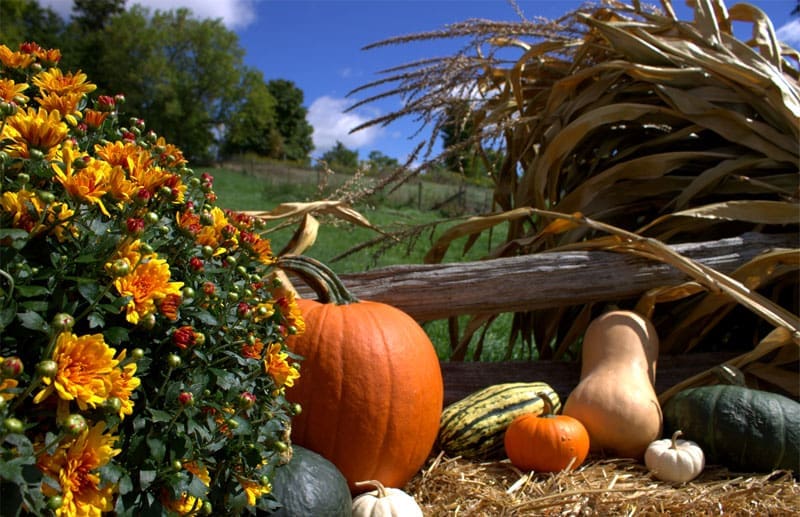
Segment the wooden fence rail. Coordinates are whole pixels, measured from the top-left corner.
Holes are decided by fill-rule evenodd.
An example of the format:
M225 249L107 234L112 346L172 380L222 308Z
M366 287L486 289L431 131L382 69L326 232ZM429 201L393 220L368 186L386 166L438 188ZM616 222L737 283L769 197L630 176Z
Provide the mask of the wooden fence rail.
M341 276L342 281L356 297L392 304L420 321L428 321L466 314L493 314L533 310L636 297L652 288L678 284L688 279L685 274L666 264L628 254L606 251L574 251L541 253L480 261L438 264L397 265ZM671 247L679 253L723 273L730 273L762 252L777 248L798 248L798 234L750 234L707 242L677 244ZM294 282L300 296L313 297L313 293L302 283Z

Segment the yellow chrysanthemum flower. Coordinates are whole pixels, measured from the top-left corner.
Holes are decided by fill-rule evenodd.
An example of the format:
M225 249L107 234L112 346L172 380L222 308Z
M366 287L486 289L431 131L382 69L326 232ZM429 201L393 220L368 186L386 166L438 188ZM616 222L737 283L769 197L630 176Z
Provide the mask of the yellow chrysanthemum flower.
M188 515L201 509L203 505L203 501L194 496L184 493L177 500L167 497L163 497L162 502L168 509L180 515ZM199 466L194 462L184 462L183 467L194 475L197 476L206 487L210 486L210 477L208 469L204 466Z
M248 505L255 507L259 498L270 493L272 488L269 484L265 485L254 481L243 478L239 478L239 481L247 497Z
M81 410L102 405L107 399L112 386L110 377L119 363L114 357L114 349L107 345L102 334L77 336L69 332L62 332L57 338L52 358L57 364L57 372L53 378L43 376L42 380L46 387L35 396L34 403L39 403L55 392L61 400L69 401L75 400Z
M65 229L68 229L74 233L78 231L74 227L69 227L69 221L75 213L65 203L57 202L47 206L32 192L24 190L16 192L7 191L0 195L0 209L12 216L12 227L24 229L32 235L36 235L51 228L59 240L63 242ZM46 210L47 212L42 223L41 213Z
M111 172L111 167L104 161L92 159L86 160L79 153L70 142L65 142L58 154L63 164L63 170L59 163L54 162L52 167L56 174L56 179L72 197L89 204L94 204L98 206L103 214L111 217L101 198L109 191L108 177ZM77 159L83 162L82 168L76 170L73 165Z
M117 368L112 372L110 381L111 387L109 394L110 397L117 397L121 403L120 410L118 414L121 419L133 413L133 402L130 397L134 390L140 386L141 380L135 376L137 368L137 364L134 361L120 368ZM126 356L127 350L122 350L118 355L116 359L118 363L122 363Z
M32 79L32 83L41 89L43 92L60 95L64 95L77 94L84 95L96 90L97 85L87 82L87 75L79 71L73 74L71 72L64 74L60 68L51 68L35 75Z
M120 165L111 167L108 179L108 190L113 198L121 202L129 202L136 194L140 188L136 183L129 180L126 173Z
M7 102L14 102L18 104L26 104L30 99L22 93L30 86L26 83L16 83L12 79L0 78L0 100Z
M41 151L51 160L58 147L67 137L68 127L61 119L60 113L56 111L50 112L44 109L29 108L25 110L21 110L13 116L6 118L0 133L0 140L8 138L13 142L6 149L9 154L15 157L30 158L30 152L34 149Z
M289 364L287 360L288 354L283 351L281 344L275 343L270 345L269 349L264 360L264 365L266 373L270 375L278 388L287 387L292 387L295 381L300 375L297 369Z
M21 69L22 68L26 68L32 64L35 60L34 56L30 54L13 51L5 45L0 45L0 61L5 67Z
M126 170L130 170L129 164L131 158L142 152L142 149L134 143L118 141L115 141L104 145L96 144L94 149L97 159L103 160L112 166L119 166Z
M180 295L180 291L183 286L183 282L170 282L170 274L169 265L164 259L153 258L146 260L142 260L128 275L115 279L114 284L120 296L130 296L131 300L125 307L127 321L133 324L137 324L141 318L156 311L155 301L163 298L171 294Z
M51 112L58 111L70 125L76 126L82 115L78 108L81 100L84 94L79 93L65 94L49 93L37 99L41 108Z
M51 455L44 451L40 457L38 467L45 475L57 481L60 486L60 494L47 482L42 482L42 490L46 496L60 495L63 499L62 505L55 511L56 516L61 517L85 516L100 517L103 513L113 510L115 486L103 482L97 470L107 464L121 450L112 448L118 437L104 433L105 423L99 423L79 434L77 438L62 445Z
M211 225L203 226L198 233L195 240L201 245L207 245L215 248L219 247L224 239L222 232L224 228L228 227L230 223L222 209L216 206L209 212L213 221ZM233 243L237 242L236 237L232 235L228 240Z

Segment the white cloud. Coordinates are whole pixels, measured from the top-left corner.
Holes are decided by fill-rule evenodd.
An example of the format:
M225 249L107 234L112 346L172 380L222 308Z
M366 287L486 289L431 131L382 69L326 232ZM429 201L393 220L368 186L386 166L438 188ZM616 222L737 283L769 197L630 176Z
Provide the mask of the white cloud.
M784 42L796 46L800 45L800 19L793 19L779 28L776 32L779 39Z
M126 7L129 8L136 4L142 5L152 11L158 10L167 11L183 7L189 8L197 19L222 19L224 25L229 29L239 29L245 27L256 20L255 0L126 0ZM39 0L40 5L51 8L67 20L71 16L73 0Z
M355 112L344 112L351 102L346 99L323 96L314 100L308 110L307 120L313 128L313 141L315 148L315 153L323 153L335 146L338 140L346 147L350 149L359 149L371 145L379 136L381 132L378 127L370 127L351 134L352 129L372 118Z

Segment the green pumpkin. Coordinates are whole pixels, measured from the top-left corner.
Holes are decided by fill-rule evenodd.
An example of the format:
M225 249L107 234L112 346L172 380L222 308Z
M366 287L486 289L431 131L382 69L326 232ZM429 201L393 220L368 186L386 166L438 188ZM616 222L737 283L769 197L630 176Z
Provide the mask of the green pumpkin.
M335 465L317 453L297 445L293 445L292 459L289 463L276 469L272 482L273 494L282 507L269 515L284 517L350 517L352 513L352 497L346 480Z
M776 469L792 470L796 477L800 472L800 403L782 395L741 386L725 385L716 385L685 389L678 393L666 402L663 407L664 435L670 437L675 430L682 430L685 438L697 442L705 452L708 462L720 464L734 470L749 472L770 472Z

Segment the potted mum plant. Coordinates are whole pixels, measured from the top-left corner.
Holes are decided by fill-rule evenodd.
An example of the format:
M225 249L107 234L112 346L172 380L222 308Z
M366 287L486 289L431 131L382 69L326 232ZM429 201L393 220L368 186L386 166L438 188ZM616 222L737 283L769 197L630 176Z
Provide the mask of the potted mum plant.
M269 241L261 237L262 221L218 207L210 174L195 175L179 150L136 119L121 120L122 95L91 97L96 88L83 73L59 69L60 51L28 43L15 50L0 46L0 405L0 514L147 515L236 514L268 510L276 505L269 495L273 471L290 458L289 423L296 409L283 394L299 375L297 360L285 346L286 336L303 331L303 320L293 298L274 277L274 261Z

